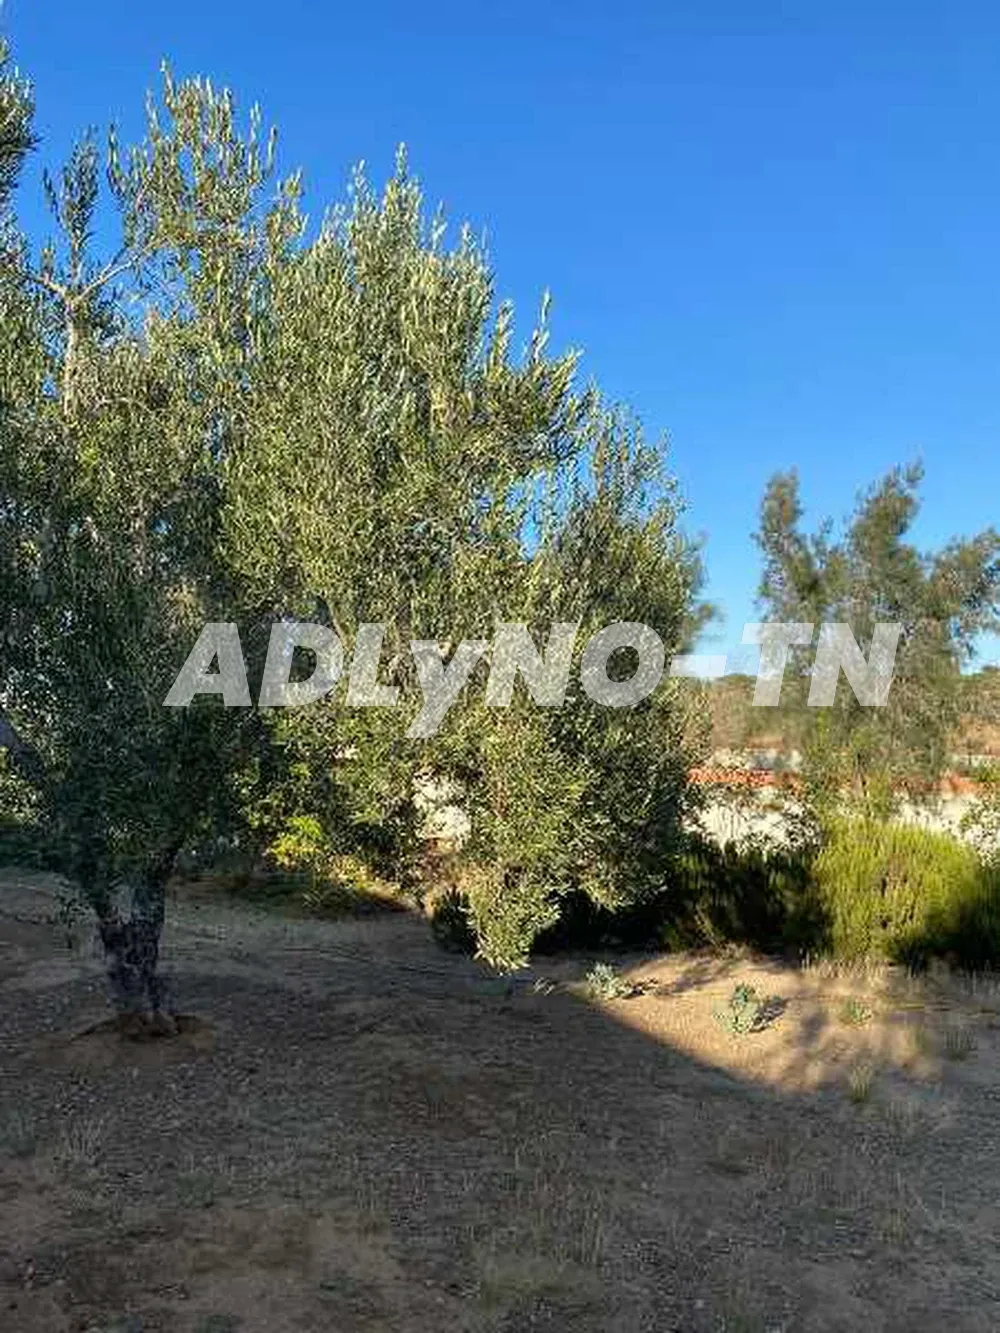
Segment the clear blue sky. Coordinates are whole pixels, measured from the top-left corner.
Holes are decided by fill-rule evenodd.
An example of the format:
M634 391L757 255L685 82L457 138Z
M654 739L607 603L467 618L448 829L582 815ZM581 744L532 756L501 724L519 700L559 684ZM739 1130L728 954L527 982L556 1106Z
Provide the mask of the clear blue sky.
M674 467L690 504L688 526L706 535L711 595L727 616L703 647L717 653L738 644L744 620L752 619L758 562L749 538L765 479L775 470L797 464L810 514L845 514L857 490L894 463L922 456L927 470L925 510L917 535L926 545L1000 521L1000 12L992 5L928 3L822 4L518 3L501 5L207 0L149 4L111 0L55 4L7 0L3 20L19 63L36 83L43 161L58 161L79 128L116 119L128 133L139 130L143 95L166 56L177 74L207 73L262 109L280 127L283 165L304 166L311 214L342 195L350 167L361 158L381 180L402 140L432 202L443 201L451 218L486 229L500 293L515 299L527 325L544 287L552 290L554 342L582 348L585 368L611 397L632 403L652 433L668 432Z

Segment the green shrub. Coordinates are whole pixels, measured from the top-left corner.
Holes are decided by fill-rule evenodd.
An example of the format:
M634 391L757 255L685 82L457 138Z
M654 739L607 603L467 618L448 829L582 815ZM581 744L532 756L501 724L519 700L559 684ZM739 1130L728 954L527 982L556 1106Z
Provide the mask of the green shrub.
M540 932L535 945L539 953L569 949L682 949L737 944L798 957L826 955L847 959L882 959L922 968L934 956L971 969L1000 963L1000 867L954 837L896 823L844 819L827 824L821 847L775 848L729 844L721 847L699 836L686 837L661 887L616 910L575 892L561 901L558 923ZM856 1013L840 1015L845 1022L865 1022L869 1011L859 1005ZM537 902L541 917L544 895Z
M947 956L968 967L984 966L1000 959L1000 874L982 861L975 851L955 838L916 827L870 820L832 822L813 868L818 899L829 923L829 943L833 955L844 958L879 958L920 967L932 956Z
M460 887L467 904L468 920L477 940L476 955L496 971L506 972L515 971L527 964L533 940L559 917L555 892L544 883L500 865L490 866L472 864L463 869Z
M761 1031L768 1026L781 1010L783 1004L774 997L761 997L754 986L743 983L735 986L725 1007L717 1007L713 1012L716 1022L732 1035L737 1036Z
M673 881L667 892L659 942L673 948L741 943L768 952L814 952L824 947L825 923L812 883L812 854L808 848L766 847L728 843L721 847L704 838L692 837L676 862Z
M873 1011L867 1004L853 996L845 999L839 1008L839 1019L845 1026L860 1027L869 1022L873 1016Z
M600 962L594 964L585 977L585 984L590 995L598 999L607 1000L629 998L636 993L636 987L618 974L614 967L609 964Z
M823 949L825 941L825 923L811 880L811 853L806 849L719 846L699 836L687 836L661 887L619 910L602 907L581 894L571 895L562 903L558 925L540 935L536 945L539 953L566 949L680 949L741 943L768 952L816 953Z
M353 853L339 851L320 820L314 816L299 815L289 818L280 833L266 849L273 865L290 874L296 884L298 902L307 912L318 915L340 915L400 906L403 899L398 886L379 878L365 859Z
M568 950L586 951L607 949L628 950L654 949L661 945L663 923L671 908L669 891L663 890L635 903L615 909L597 903L582 891L571 892L561 900L559 920L537 936L533 952L540 954L550 954Z

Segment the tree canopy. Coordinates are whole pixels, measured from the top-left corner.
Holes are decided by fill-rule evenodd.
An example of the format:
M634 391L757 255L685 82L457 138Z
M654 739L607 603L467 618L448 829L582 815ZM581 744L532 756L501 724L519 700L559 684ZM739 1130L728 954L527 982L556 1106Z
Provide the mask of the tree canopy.
M514 312L497 298L487 258L466 229L450 244L442 216L428 217L403 153L381 194L358 173L348 199L311 232L300 206L301 178L276 175L276 141L254 109L242 123L232 96L203 80L164 81L137 146L84 136L60 173L44 179L56 238L39 249L18 229L8 200L32 141L30 89L5 64L0 83L0 184L4 208L0 285L0 746L33 796L59 865L98 912L118 1003L139 1012L164 1008L155 971L166 881L181 850L201 837L272 841L295 819L313 819L332 846L405 879L417 850L419 783L444 779L459 785L473 821L461 872L482 954L498 966L515 965L571 889L613 903L661 884L687 802L686 703L670 681L633 709L606 710L578 693L563 710L530 706L520 687L510 708L494 708L473 690L432 739L407 738L419 687L411 642L438 643L443 657L465 638L491 638L502 623L526 622L540 647L554 622L580 622L580 640L612 620L642 621L658 632L669 655L685 646L698 623L699 558L678 524L681 507L658 446L578 379L576 356L547 353L546 305L522 355L514 355ZM260 670L272 623L290 616L329 625L351 652L363 625L385 623L383 680L402 691L402 708L344 710L337 694L303 710L227 709L211 698L174 710L162 700L205 623L237 622L254 676ZM114 215L118 241L108 254L97 244L99 208Z

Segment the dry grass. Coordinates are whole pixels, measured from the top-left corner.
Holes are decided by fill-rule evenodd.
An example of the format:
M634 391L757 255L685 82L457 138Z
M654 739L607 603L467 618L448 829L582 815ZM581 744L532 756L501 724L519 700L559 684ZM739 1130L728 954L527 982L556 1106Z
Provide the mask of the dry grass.
M875 1069L869 1063L861 1063L851 1070L848 1079L848 1091L850 1099L855 1105L863 1105L870 1100L875 1084Z
M80 951L67 966L43 911L50 886L28 879L0 881L0 903L23 920L0 917L0 1325L6 1333L80 1333L133 1326L145 1333L450 1333L764 1330L809 1333L995 1330L1000 1287L1000 1154L996 1150L996 984L985 979L911 978L882 969L791 969L743 955L614 960L630 998L599 1003L586 998L587 961L550 961L509 985L430 945L425 922L407 917L328 923L285 922L207 899L176 912L166 948L183 1002L203 1019L179 1041L137 1049L97 1022L103 993L98 960ZM772 1023L735 1041L712 1018L740 984L783 1001Z

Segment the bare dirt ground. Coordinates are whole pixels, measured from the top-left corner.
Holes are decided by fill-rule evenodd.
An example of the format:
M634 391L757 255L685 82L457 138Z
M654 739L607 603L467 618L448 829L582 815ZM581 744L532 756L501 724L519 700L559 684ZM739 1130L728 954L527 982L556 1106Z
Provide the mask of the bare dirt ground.
M467 960L438 952L422 919L399 915L335 923L293 922L211 898L175 902L164 951L184 1011L197 1017L176 1040L137 1046L94 1028L106 1014L100 964L84 932L71 948L54 918L53 881L7 871L0 876L0 1328L5 1333L448 1333L511 1333L544 1329L582 1333L890 1333L1000 1329L1000 985L790 969L737 957L618 960L645 993L597 1004L579 986L586 960L543 960L511 988ZM739 981L778 999L767 1030L734 1037L713 1016Z

